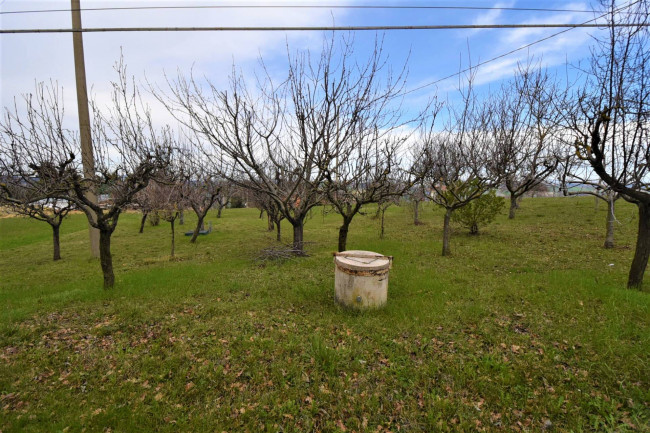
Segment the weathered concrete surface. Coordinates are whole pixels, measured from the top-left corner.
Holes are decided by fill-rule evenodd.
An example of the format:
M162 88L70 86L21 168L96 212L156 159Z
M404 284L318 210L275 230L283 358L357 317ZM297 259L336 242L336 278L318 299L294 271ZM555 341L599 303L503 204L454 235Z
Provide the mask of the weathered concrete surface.
M356 309L378 308L386 304L389 272L391 264L391 258L367 251L352 250L339 253L334 257L335 267L335 295L338 302L345 306Z

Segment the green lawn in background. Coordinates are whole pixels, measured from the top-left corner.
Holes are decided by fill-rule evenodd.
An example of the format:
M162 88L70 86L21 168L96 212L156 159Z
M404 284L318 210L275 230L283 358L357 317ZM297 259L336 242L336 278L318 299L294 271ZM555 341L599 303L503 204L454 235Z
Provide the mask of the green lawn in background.
M390 275L388 304L384 309L358 313L335 304L332 253L336 247L340 217L316 207L304 231L309 257L277 262L255 261L261 250L277 243L256 209L227 209L220 220L210 213L214 231L193 245L181 233L192 228L195 218L187 211L185 225L177 228L176 258L170 261L170 230L167 222L138 234L139 214L122 215L112 242L117 287L103 291L99 261L89 257L86 216L73 214L62 225L61 261L51 261L51 231L47 224L22 218L0 218L0 432L191 431L203 432L314 431L499 431L650 432L650 293L625 289L636 233L636 208L620 200L617 205L616 249L603 250L606 205L596 208L590 197L524 199L515 221L501 215L477 237L457 228L451 238L452 256L440 257L442 212L427 205L421 215L424 225L415 227L407 205L387 210L385 239L379 239L379 221L360 215L352 224L347 247L379 252L396 257ZM290 242L291 227L284 221L284 242Z

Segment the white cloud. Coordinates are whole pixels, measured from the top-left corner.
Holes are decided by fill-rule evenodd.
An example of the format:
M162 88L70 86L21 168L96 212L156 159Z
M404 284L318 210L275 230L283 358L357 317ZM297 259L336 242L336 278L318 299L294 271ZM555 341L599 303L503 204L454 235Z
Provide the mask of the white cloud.
M500 19L504 14L503 10L497 8L508 8L514 6L514 0L507 2L498 2L491 6L496 9L492 9L486 12L480 14L470 23L473 25L491 25L499 23ZM487 29L473 29L469 31L464 33L462 37L467 37L486 30Z
M473 63L479 63L529 44L534 43L531 46L489 63L480 67L476 79L475 85L488 84L512 76L516 70L518 63L526 63L530 58L538 62L544 67L553 67L564 64L569 59L575 59L589 53L586 47L590 39L589 30L582 28L573 29L559 34L563 29L559 28L520 28L509 30L499 30L498 36L492 50ZM557 13L540 15L521 22L525 24L552 23L562 24L583 22L592 17L585 18L585 14L574 12L572 13ZM581 3L570 3L562 6L569 10L582 10L589 9L588 5ZM538 43L534 42L549 36L549 39Z
M122 51L129 73L142 80L145 74L151 82L164 85L163 71L175 77L177 69L186 74L192 69L197 77L208 77L218 86L225 86L234 63L246 73L252 71L261 55L272 69L275 61L286 57L286 43L293 49L320 48L322 37L320 32L233 32L138 32L84 33L84 41L87 81L99 98L104 99L108 95L109 81L116 78L113 66ZM76 102L71 34L26 34L22 35L1 35L1 94L3 107L8 105L15 95L32 91L35 82L54 80L65 89L65 102L69 116L76 118ZM115 27L240 26L327 25L333 23L330 11L323 9L174 9L170 10L85 11L82 16L84 27ZM69 28L71 24L70 12L35 14L6 14L2 16L2 28ZM69 1L7 1L2 4L2 10L67 9L70 5ZM158 1L84 1L81 8L160 5ZM176 0L162 3L169 6L182 5L182 1Z

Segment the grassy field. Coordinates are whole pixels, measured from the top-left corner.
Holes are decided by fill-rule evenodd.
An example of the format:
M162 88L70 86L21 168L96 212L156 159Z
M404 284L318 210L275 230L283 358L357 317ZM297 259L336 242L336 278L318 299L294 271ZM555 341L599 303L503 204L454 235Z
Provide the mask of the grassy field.
M379 431L496 431L627 432L650 431L650 293L624 289L635 238L635 208L618 201L617 249L603 250L606 207L586 198L525 199L516 220L510 222L503 214L478 237L455 230L450 257L440 257L442 213L428 206L422 214L425 225L413 226L407 206L389 208L385 239L379 239L378 221L360 216L352 225L347 247L376 251L396 257L390 276L388 305L382 310L360 313L343 309L334 302L332 251L336 248L339 217L316 208L304 231L310 257L266 264L255 260L261 249L276 243L255 209L227 209L219 220L210 215L215 230L194 245L179 235L176 260L169 259L170 226L148 227L138 235L139 214L124 214L112 241L117 287L104 292L98 260L89 259L85 216L73 214L62 226L62 261L51 261L51 233L47 224L20 218L0 218L0 432L193 431L201 432L282 431L374 432ZM179 231L189 230L193 221L190 215ZM290 226L285 224L285 240L289 242Z

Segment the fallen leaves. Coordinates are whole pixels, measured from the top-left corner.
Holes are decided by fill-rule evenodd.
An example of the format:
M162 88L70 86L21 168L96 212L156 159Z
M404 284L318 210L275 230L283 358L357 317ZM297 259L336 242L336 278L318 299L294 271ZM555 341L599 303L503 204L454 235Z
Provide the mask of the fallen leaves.
M21 399L21 394L17 392L13 392L15 393L10 393L0 396L0 406L1 404L4 411L19 411L24 409L28 406L28 402Z
M136 323L121 323L121 318L100 314L84 326L82 317L51 324L38 336L35 330L24 343L8 339L9 345L0 349L0 356L10 357L12 363L29 361L32 369L14 377L7 390L38 389L43 395L88 398L86 404L69 399L75 418L83 411L86 422L103 422L111 416L113 393L124 392L123 398L139 410L157 412L166 423L194 427L184 414L200 414L233 431L242 426L253 431L269 426L273 431L292 426L298 431L407 431L416 425L434 430L438 424L452 431L541 431L546 419L552 419L552 430L570 429L570 417L580 416L579 409L589 398L603 400L602 411L622 426L639 415L624 400L613 395L611 404L602 398L568 394L574 388L590 391L595 386L611 387L597 371L593 371L578 358L592 349L587 339L581 352L575 335L545 334L544 313L537 318L522 306L522 313L500 312L471 324L436 326L395 330L380 325L372 338L368 336L374 325L366 320L345 320L345 324L309 323L314 317L296 310L289 320L262 310L236 318L210 317L209 307L176 307L173 320L168 311ZM44 404L37 393L6 392L0 398L1 415L44 416ZM316 332L323 336L324 353L318 355L309 346L309 337ZM331 355L335 373L324 374L323 363ZM523 409L513 414L504 402ZM637 387L645 386L645 380L634 378ZM38 355L48 362L35 362Z

